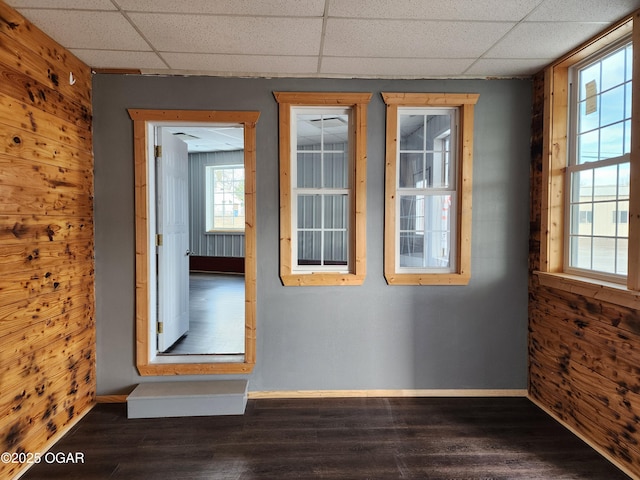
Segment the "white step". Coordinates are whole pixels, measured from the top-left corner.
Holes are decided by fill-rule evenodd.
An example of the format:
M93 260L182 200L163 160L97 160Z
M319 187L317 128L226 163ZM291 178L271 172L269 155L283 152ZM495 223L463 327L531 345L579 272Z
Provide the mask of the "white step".
M155 382L139 384L127 398L128 418L147 418L197 416L228 415L240 415L244 414L247 401L248 380L217 380L209 381Z

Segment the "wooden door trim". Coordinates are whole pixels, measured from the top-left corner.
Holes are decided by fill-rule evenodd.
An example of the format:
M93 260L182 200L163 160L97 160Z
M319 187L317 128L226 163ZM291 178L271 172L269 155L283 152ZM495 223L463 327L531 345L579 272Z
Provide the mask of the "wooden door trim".
M160 375L235 374L250 373L255 365L256 335L256 236L255 228L256 192L255 166L256 162L256 141L255 128L260 113L255 111L214 111L129 109L128 113L133 121L134 137L135 217L136 275L136 366L141 376ZM242 361L221 361L186 363L155 363L150 360L150 344L153 340L150 334L150 263L151 259L149 231L149 165L147 135L150 124L173 122L208 123L236 123L244 126L245 206L245 351Z

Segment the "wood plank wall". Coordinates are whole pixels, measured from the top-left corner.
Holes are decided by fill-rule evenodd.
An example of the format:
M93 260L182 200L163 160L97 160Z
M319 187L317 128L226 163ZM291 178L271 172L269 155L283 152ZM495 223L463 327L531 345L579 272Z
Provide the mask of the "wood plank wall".
M634 476L640 478L640 311L541 286L533 272L540 269L542 165L544 74L539 74L534 80L534 98L532 132L531 207L529 310L529 393L532 398Z
M91 123L91 70L0 0L0 222L0 452L41 452L95 402L94 252L93 243L93 163ZM12 478L22 469L20 464L0 462L0 478ZM71 86L70 71L76 81Z

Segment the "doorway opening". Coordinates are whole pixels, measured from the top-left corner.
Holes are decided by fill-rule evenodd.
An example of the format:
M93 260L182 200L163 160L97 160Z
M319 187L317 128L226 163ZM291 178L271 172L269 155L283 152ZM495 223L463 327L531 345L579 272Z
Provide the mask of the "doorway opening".
M143 375L220 373L249 373L255 363L255 285L256 281L255 234L255 127L259 112L185 111L128 110L134 124L136 202L136 355L138 371ZM208 328L220 338L226 327L232 325L227 348L203 338L201 344L207 347L190 351L178 348L194 338L196 313L189 313L190 303L204 311L204 325L215 314L218 327ZM228 312L202 291L219 289L223 285L235 285L236 301ZM206 243L233 245L234 239L242 248L222 254L207 249ZM208 135L218 138L218 147L201 147L218 153L198 151L199 138ZM197 166L188 167L198 155L202 161ZM236 321L226 322L224 315L235 315ZM188 177L195 177L191 193ZM194 316L194 326L190 325L190 316ZM220 262L221 257L235 260ZM190 194L201 195L200 201ZM193 234L194 229L201 231L198 235Z
M244 317L245 287L244 283L245 209L244 128L241 124L156 126L155 141L162 149L156 149L156 232L163 237L163 245L157 246L158 264L158 326L157 333L158 355L244 355ZM180 230L185 235L181 246L176 246L165 238L164 230L173 233ZM183 291L186 296L186 304L179 305L180 297L171 293ZM174 270L176 260L180 263L178 272Z

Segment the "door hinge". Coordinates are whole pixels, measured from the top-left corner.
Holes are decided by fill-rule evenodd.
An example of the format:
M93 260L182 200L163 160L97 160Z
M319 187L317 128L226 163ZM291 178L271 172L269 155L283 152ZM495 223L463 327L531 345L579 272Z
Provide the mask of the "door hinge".
M160 158L162 155L162 146L160 145L156 145L154 149L154 154L156 158Z
M157 322L157 334L162 334L163 332L163 322Z
M156 234L156 246L162 246L163 244L163 235L161 234Z

